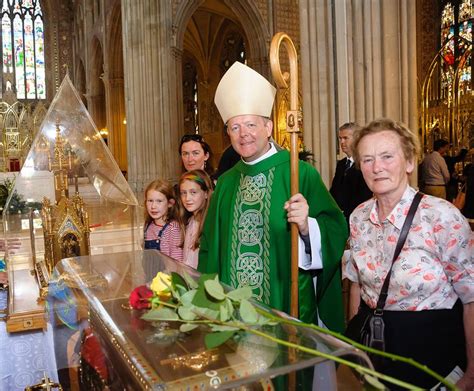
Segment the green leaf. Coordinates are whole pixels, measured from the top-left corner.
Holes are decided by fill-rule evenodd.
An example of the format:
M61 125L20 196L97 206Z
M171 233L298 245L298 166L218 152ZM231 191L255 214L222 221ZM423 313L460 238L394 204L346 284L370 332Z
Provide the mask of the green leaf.
M257 324L261 326L267 325L270 326L274 326L280 323L272 319L268 318L267 318L264 316L259 315Z
M222 286L218 281L214 280L208 280L204 282L204 285L207 293L212 297L217 300L221 301L225 299L225 294L224 290Z
M181 285L184 287L188 288L188 285L184 278L179 274L175 272L171 272L171 281L173 285Z
M225 304L227 307L227 308L229 315L230 318L234 318L235 309L233 303L231 302L233 301L226 297Z
M225 302L221 304L220 309L220 320L223 322L227 322L225 321L229 320L230 316L228 309L227 302L226 304Z
M364 374L363 377L365 381L364 388L366 390L386 390L387 388L384 384L380 382L377 378L368 374Z
M207 294L204 286L205 282L209 280L213 280L216 274L206 274L200 276L197 291L193 299L192 304L198 307L211 309L215 311L220 311L220 303L215 301L212 297Z
M175 299L179 300L181 295L180 294L179 290L175 289L175 287L171 285L168 289L171 293L171 294Z
M203 286L205 282L205 281L209 280L213 280L216 278L217 274L216 273L213 273L209 274L201 274L198 280L198 286Z
M236 332L232 331L223 331L221 332L216 332L210 333L205 336L205 344L207 349L211 349L217 347L221 345L231 338L234 334Z
M259 317L257 312L253 306L248 300L244 299L242 299L240 305L240 316L242 320L246 323L251 324L255 324L259 321L258 320Z
M178 292L178 297L176 298L180 299L180 297L188 292L188 289L185 287L181 285L178 285L175 287L177 292Z
M196 290L190 290L181 296L180 300L182 305L184 306L188 306L191 305L193 300L196 293Z
M157 309L151 310L146 313L141 318L148 321L175 321L179 320L179 318L175 311L172 310L168 308L161 308Z
M180 306L178 309L178 314L183 320L190 321L195 320L197 316L195 312L192 310L194 310L194 306Z
M203 318L208 319L216 320L219 318L220 312L212 309L199 307L195 307L195 311L197 314L199 316Z
M200 325L196 324L184 323L186 324L182 324L179 329L181 332L186 333L191 331L195 329Z
M184 270L183 277L186 282L189 289L197 289L198 287L198 283L185 271Z
M243 299L250 299L252 296L252 290L249 286L245 286L231 291L227 293L227 297L232 300L235 301L239 302Z
M237 327L229 326L224 325L210 324L209 323L209 327L213 332L222 331L236 331L241 330Z
M188 285L184 278L179 274L175 272L171 272L171 280L172 286L181 291L183 288L185 292L189 290Z

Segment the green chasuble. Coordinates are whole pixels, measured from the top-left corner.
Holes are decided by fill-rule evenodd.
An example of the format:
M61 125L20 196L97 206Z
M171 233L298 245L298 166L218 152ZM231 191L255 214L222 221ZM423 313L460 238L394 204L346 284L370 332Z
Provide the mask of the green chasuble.
M205 273L218 273L221 280L234 288L250 285L257 300L271 307L288 313L290 309L290 281L291 247L290 230L284 204L290 197L290 156L288 151L281 151L254 165L247 165L241 161L219 178L216 188L212 196L200 244L198 271ZM317 314L328 328L340 332L344 330L341 286L340 261L347 238L347 228L345 218L323 183L317 171L307 163L299 161L299 190L309 203L309 216L316 218L321 232L323 269L314 271L299 270L299 303L300 319L305 322L317 323ZM317 275L317 293L315 296L313 279Z

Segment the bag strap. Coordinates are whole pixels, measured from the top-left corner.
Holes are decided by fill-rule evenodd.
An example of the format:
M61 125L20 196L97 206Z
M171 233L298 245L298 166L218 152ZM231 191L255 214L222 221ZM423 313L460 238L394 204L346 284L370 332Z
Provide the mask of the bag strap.
M393 257L391 266L388 272L381 290L375 311L373 312L377 315L383 315L383 309L385 305L388 293L388 289L390 281L391 274L394 263L398 257L403 247L405 242L413 220L415 214L419 204L424 194L421 192L417 192L415 195L405 220L399 237L397 243Z

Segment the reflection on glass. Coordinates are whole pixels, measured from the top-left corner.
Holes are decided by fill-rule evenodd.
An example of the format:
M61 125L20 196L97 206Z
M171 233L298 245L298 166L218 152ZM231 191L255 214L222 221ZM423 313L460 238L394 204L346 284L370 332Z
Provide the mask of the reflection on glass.
M139 220L143 214L135 196L99 133L70 79L66 75L33 142L22 169L16 179L13 193L26 203L21 211L10 207L15 200L10 196L5 207L3 221L6 238L20 238L21 246L13 252L8 252L7 259L11 273L11 295L10 312L42 311L43 303L37 303L38 293L29 270L36 269L36 277L43 288L47 287L47 276L59 260L63 258L87 254L110 254L123 251L135 251L141 244L142 237ZM31 295L20 298L15 292L25 289L27 282ZM49 254L53 254L54 263L48 267L46 262ZM43 271L40 264L46 264Z
M196 271L154 250L118 253L113 256L97 255L64 259L56 266L57 281L68 281L72 294L67 296L67 306L74 304L74 312L77 316L75 325L80 334L94 337L103 354L107 375L102 370L102 382L126 385L132 389L200 389L208 389L218 385L228 388L237 387L312 366L321 363L323 359L301 351L290 352L288 348L269 339L243 332L216 348L206 349L204 339L209 330L206 326L201 326L187 333L180 333L178 322L147 322L140 318L147 310L131 310L127 303L130 292L137 286L149 283L154 276L150 271L186 273L197 279L199 275ZM308 329L278 324L274 326L265 326L264 331L267 335L287 341L292 340L301 345L321 350L337 356L347 355L354 351L352 347L333 338ZM88 283L83 276L98 274L106 276L108 288L104 289ZM64 297L50 293L51 308L63 312ZM56 322L55 335L59 336L67 325ZM76 347L76 351L81 351L82 347ZM59 345L61 350L68 347Z

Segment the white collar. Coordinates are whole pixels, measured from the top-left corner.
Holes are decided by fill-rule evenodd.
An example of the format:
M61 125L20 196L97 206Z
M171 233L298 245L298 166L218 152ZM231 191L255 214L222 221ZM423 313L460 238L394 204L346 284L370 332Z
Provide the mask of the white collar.
M247 164L248 165L254 165L277 153L278 152L276 148L273 143L269 142L270 148L267 152L258 158L254 160L249 162L245 161L242 158L243 163Z

